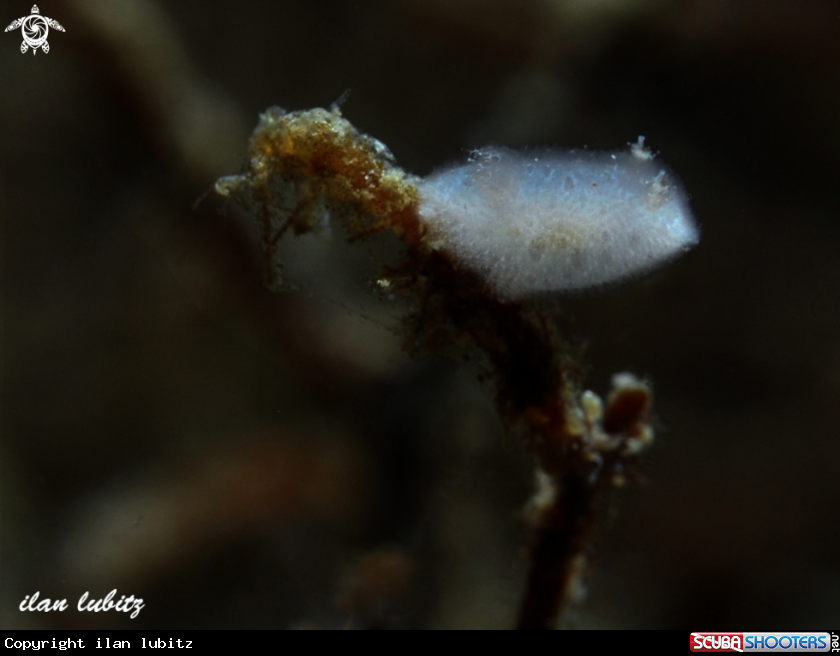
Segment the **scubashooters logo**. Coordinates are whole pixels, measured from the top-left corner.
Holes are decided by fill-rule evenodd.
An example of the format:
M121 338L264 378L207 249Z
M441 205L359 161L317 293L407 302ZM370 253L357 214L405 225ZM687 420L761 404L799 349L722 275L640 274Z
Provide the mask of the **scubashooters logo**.
M7 33L20 27L23 37L23 41L21 45L21 52L25 54L32 47L33 56L40 47L44 53L48 53L50 48L47 39L50 27L61 32L66 30L55 20L41 15L37 5L33 5L30 15L19 18L13 21L5 30Z
M733 633L695 632L690 635L690 648L692 652L827 652L831 650L831 640L828 632L757 633L755 632Z

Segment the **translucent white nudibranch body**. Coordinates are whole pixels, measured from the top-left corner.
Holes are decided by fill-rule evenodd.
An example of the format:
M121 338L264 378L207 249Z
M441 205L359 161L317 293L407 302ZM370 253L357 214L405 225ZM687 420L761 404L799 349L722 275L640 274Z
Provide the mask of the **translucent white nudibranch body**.
M468 163L437 172L419 182L421 219L429 226L433 247L451 252L467 266L483 274L502 297L517 298L544 292L580 289L614 281L643 272L674 257L698 243L699 234L688 205L686 194L663 166L657 162L641 138L629 151L613 153L578 151L516 151L495 146L475 150Z

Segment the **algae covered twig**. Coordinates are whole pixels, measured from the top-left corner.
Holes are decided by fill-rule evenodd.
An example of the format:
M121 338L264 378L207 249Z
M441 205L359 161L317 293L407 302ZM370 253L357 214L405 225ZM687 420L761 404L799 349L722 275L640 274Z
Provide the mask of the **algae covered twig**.
M327 231L338 222L352 243L389 231L401 240L405 251L396 262L383 262L375 286L413 299L412 309L405 319L406 348L416 354L440 351L473 356L491 383L500 420L510 434L520 436L536 461L537 489L527 514L533 531L529 567L517 625L521 628L553 628L563 607L580 596L587 544L595 521L595 503L601 490L623 484L626 468L652 441L650 388L631 374L617 374L606 402L581 387L573 354L533 295L606 282L644 271L696 244L697 232L683 193L639 139L629 153L586 154L548 151L537 157L496 149L477 150L469 162L423 179L401 171L386 147L374 138L359 133L336 107L289 113L277 108L265 112L251 139L248 165L243 173L218 180L217 192L240 200L257 217L268 282L281 288L283 269L276 244L286 236Z
M421 226L417 214L418 194L412 178L396 167L392 155L382 143L357 131L334 106L331 111L320 108L302 112L287 112L277 106L264 112L251 138L248 169L242 174L221 178L216 184L217 193L238 199L255 214L259 227L267 283L274 289L283 285L283 267L276 250L277 243L289 231L296 236L314 232L327 232L332 222L341 222L355 240L392 229L408 242L417 245L421 243Z

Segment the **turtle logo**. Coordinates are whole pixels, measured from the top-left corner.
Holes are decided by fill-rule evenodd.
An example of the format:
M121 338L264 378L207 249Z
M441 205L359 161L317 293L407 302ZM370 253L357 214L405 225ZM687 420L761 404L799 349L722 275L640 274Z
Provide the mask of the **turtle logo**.
M53 19L42 16L37 5L33 5L31 14L15 20L5 29L5 33L21 27L23 39L21 46L21 52L25 54L31 46L34 55L40 46L45 54L49 52L49 45L47 41L47 37L50 27L59 31L66 31L58 22Z

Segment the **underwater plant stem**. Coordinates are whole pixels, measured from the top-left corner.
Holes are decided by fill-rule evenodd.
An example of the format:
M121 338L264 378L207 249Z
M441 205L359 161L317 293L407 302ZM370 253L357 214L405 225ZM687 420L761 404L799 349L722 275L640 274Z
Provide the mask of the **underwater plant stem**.
M521 602L516 628L520 630L553 630L565 604L573 598L572 594L579 568L579 558L586 546L593 523L593 514L594 489L584 481L570 476L563 484L562 493L556 495L552 503L540 511L534 522L533 542L530 548L530 565Z
M441 243L441 222L422 218L421 180L398 169L385 145L357 131L334 105L330 111L320 109L292 112L273 107L263 114L251 140L248 169L242 174L220 178L215 187L221 195L239 199L257 215L269 286L279 289L285 286L275 244L285 232L296 236L325 231L325 220L339 220L350 234L350 243L391 230L406 246L401 260L383 267L376 280L379 286L413 295L414 308L405 319L406 349L417 355L439 351L474 359L495 393L496 409L506 432L521 435L537 463L538 489L531 503L532 542L530 564L518 621L519 629L553 629L565 606L580 599L586 546L595 522L595 500L601 490L623 484L626 467L654 441L649 419L652 399L650 387L630 374L616 374L606 404L592 392L579 389L581 374L574 351L562 338L551 317L536 300L503 296L481 268L469 265L454 246Z

